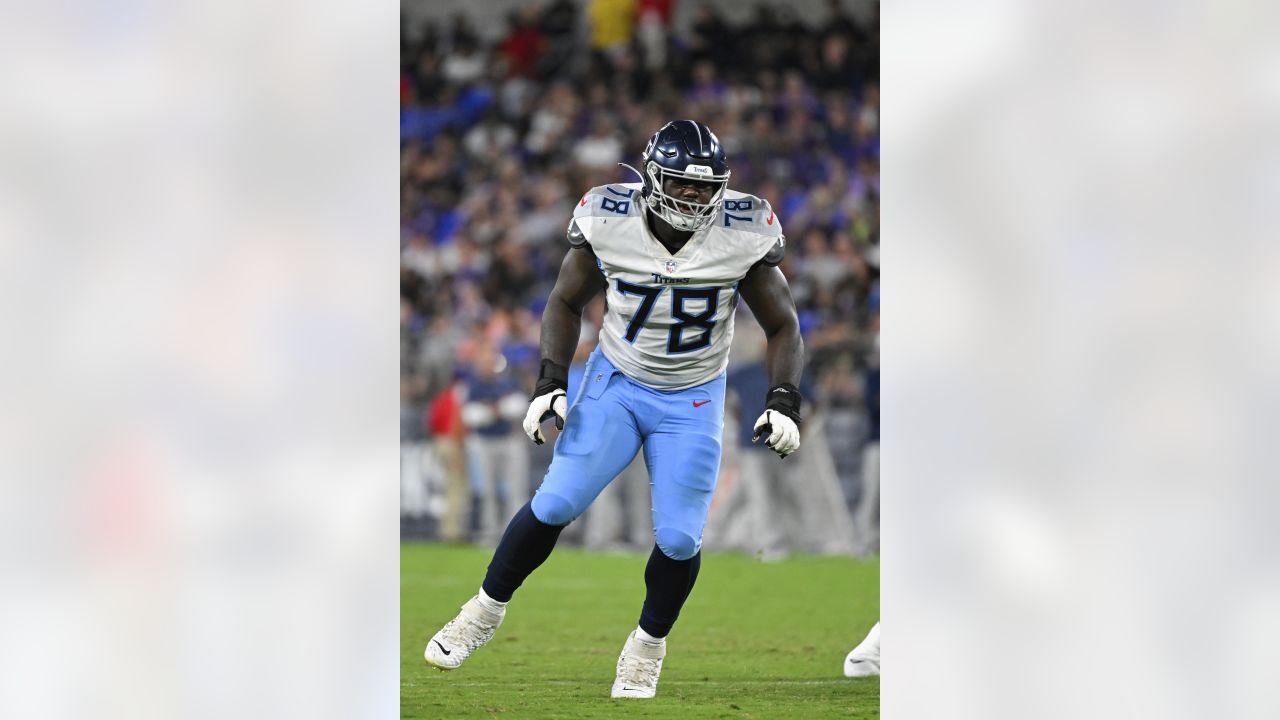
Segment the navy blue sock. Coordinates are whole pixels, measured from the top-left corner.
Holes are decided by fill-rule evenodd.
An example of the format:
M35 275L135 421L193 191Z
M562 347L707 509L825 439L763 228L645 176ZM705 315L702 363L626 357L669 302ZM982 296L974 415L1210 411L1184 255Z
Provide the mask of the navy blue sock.
M482 586L485 593L494 600L506 603L527 577L549 557L564 526L554 526L543 523L534 516L529 502L517 511L508 525L495 551Z
M668 557L655 544L645 571L646 595L639 622L639 626L653 637L663 638L668 634L678 617L679 613L695 582L700 568L700 551L688 560L675 560Z

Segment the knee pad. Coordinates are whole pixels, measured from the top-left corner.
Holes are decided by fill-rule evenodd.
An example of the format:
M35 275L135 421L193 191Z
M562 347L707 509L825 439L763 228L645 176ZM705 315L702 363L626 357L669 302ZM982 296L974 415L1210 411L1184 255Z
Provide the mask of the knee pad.
M698 553L700 544L697 539L679 530L665 527L656 530L655 535L657 544L663 554L674 560L688 560Z
M563 526L568 524L576 518L578 514L573 504L565 498L551 493L543 492L537 492L531 502L531 509L536 519L545 524L556 526Z

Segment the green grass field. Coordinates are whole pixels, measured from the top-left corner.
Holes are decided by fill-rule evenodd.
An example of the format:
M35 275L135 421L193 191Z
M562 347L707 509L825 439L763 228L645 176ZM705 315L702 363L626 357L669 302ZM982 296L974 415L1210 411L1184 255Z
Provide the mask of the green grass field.
M650 700L611 700L609 696L616 660L628 633L635 627L644 593L643 570L647 556L599 554L561 547L519 590L497 635L461 668L445 674L426 665L421 655L428 639L478 589L491 550L406 542L401 548L401 717L405 718L678 718L682 720L705 718L879 718L879 678L846 679L840 674L843 659L879 616L879 560L802 557L769 564L735 554L705 554L698 582L670 636L657 698Z

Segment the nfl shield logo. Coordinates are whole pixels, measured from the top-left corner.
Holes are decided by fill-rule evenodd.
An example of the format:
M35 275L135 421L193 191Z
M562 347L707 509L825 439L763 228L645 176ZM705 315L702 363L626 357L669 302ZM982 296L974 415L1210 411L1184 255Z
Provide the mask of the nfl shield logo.
M672 260L667 260L665 263L665 269L667 274L673 274L677 268L677 264Z

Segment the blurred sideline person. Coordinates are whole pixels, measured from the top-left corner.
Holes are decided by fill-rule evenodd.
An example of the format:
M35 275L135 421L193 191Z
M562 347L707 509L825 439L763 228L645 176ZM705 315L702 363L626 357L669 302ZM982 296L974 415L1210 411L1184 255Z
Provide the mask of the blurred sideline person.
M718 492L708 525L707 543L717 549L733 549L755 554L767 561L780 560L797 551L825 554L852 554L854 547L854 526L827 447L822 417L815 413L806 424L804 435L808 450L797 462L779 463L762 452L763 448L750 442L755 430L749 422L739 423L736 446L725 464L731 467L732 476ZM756 360L741 362L728 376L731 403L740 419L752 417L765 408L762 398L768 386L768 376L762 353L752 353Z
M725 376L737 300L745 300L768 336L769 387L764 411L753 426L759 438L783 458L798 450L803 347L797 315L785 277L777 267L786 251L780 222L767 201L728 189L730 167L718 138L704 125L691 119L667 123L652 136L641 157L641 183L611 184L590 189L577 204L567 233L570 246L543 314L540 374L523 427L537 444L546 441L540 424L552 418L561 429L551 466L533 499L515 515L494 554L479 592L426 644L426 662L445 671L456 668L497 631L513 593L551 553L561 532L642 449L651 478L655 542L645 571L646 593L637 628L628 636L618 660L612 698L653 698L656 691L669 633L697 578L704 525L719 473L724 420ZM567 405L568 368L578 341L584 306L603 289L608 297L600 336L571 409Z
M879 361L877 336L876 341L877 347L872 356L872 360L865 373L864 394L870 424L868 441L863 449L861 480L861 490L855 513L856 524L860 537L860 554L867 555L877 553L879 549L880 446L879 441Z
M638 19L638 27L637 34L644 51L646 69L652 72L661 70L666 64L666 50L668 42L668 31L671 19L673 0L640 0L637 13Z
M430 432L432 451L442 470L444 497L444 506L440 521L440 538L447 542L457 542L467 539L471 505L471 495L466 473L463 445L464 429L461 410L462 385L454 380L436 397L427 410L427 422Z
M616 60L631 43L635 28L637 7L636 0L589 0L587 11L590 27L590 43L593 53L600 53Z
M518 384L507 370L507 361L486 342L476 344L472 365L473 376L468 386L466 401L462 408L462 419L468 430L465 441L466 455L478 504L479 518L478 542L488 545L496 544L502 527L528 498L528 451L514 421L522 417L525 410L525 401Z
M848 653L844 661L843 670L845 677L860 677L875 676L880 674L880 624L878 621L872 628L862 642Z

